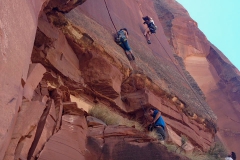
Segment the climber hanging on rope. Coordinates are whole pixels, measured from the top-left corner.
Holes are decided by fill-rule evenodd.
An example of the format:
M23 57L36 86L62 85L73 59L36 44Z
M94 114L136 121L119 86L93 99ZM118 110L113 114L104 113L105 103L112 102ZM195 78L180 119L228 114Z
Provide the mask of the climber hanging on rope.
M148 45L149 44L151 44L150 37L150 36L152 33L156 33L157 26L155 25L153 19L151 17L147 16L141 18L145 21L144 22L143 24L147 24L148 27L145 29L144 36L146 37Z
M149 115L153 118L152 122L153 123L149 125L148 130L150 131L155 130L157 133L159 140L161 141L165 140L166 136L165 129L166 131L166 125L161 115L161 112L159 110L151 108L150 110L149 108Z
M125 28L120 29L117 33L117 35L115 39L116 43L118 43L124 50L129 61L135 60L135 56L134 58L132 51L130 47L127 38L128 40L128 30Z

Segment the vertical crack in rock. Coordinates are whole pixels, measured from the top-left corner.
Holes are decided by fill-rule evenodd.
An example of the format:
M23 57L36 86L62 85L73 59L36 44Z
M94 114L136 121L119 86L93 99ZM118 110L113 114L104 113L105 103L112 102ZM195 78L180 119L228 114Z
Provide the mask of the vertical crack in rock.
M42 132L44 128L46 122L47 116L48 115L52 104L52 100L48 100L47 103L46 108L43 113L41 117L39 122L38 123L36 132L34 140L31 147L30 147L27 158L29 160L32 158L34 158L33 155L34 152L36 148L40 138L42 134Z

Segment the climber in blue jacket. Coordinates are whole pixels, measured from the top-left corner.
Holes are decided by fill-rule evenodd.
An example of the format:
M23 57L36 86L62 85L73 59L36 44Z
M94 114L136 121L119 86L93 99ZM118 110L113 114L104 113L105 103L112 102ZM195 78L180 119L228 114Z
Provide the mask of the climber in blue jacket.
M164 121L160 111L156 109L150 108L152 109L149 109L150 116L154 117L153 118L152 124L151 125L156 132L157 132L159 139L160 140L165 140L166 136L165 129L166 131L166 123Z

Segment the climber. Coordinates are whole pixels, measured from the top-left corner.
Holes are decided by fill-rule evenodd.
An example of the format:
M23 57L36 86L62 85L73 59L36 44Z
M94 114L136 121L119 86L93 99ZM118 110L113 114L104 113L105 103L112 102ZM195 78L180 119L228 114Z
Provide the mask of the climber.
M161 112L159 110L151 108L150 110L149 108L149 113L152 118L153 118L152 122L153 123L149 125L149 128L153 127L153 131L154 129L157 133L160 141L165 140L166 136L165 129L166 129L166 125L161 115ZM151 130L150 128L149 130Z
M151 44L150 37L150 36L152 33L156 33L157 26L155 25L153 19L151 17L147 16L141 18L145 21L144 22L143 24L147 24L148 28L145 29L144 36L146 37L148 45L149 44Z
M128 43L128 30L125 28L120 29L117 33L117 37L115 39L116 43L118 43L124 50L129 61L135 60L135 57L134 57L131 49Z

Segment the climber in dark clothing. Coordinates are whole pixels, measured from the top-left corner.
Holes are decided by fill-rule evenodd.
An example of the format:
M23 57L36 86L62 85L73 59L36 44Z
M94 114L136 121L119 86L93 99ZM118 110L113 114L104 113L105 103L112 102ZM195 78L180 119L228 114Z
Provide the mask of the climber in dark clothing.
M135 56L134 58L132 51L130 47L127 38L128 40L128 30L125 28L120 29L117 33L117 37L115 41L123 48L129 61L135 60Z
M144 36L146 37L148 44L151 44L150 37L150 36L152 33L156 33L157 26L155 25L153 19L151 17L147 16L141 18L145 21L144 22L143 24L147 24L148 27L145 29Z
M161 115L161 112L159 110L151 108L150 110L149 108L149 113L151 117L152 115L153 119L152 124L149 125L153 126L153 131L154 129L157 133L160 141L161 140L165 140L166 136L165 129L166 131L166 125Z

